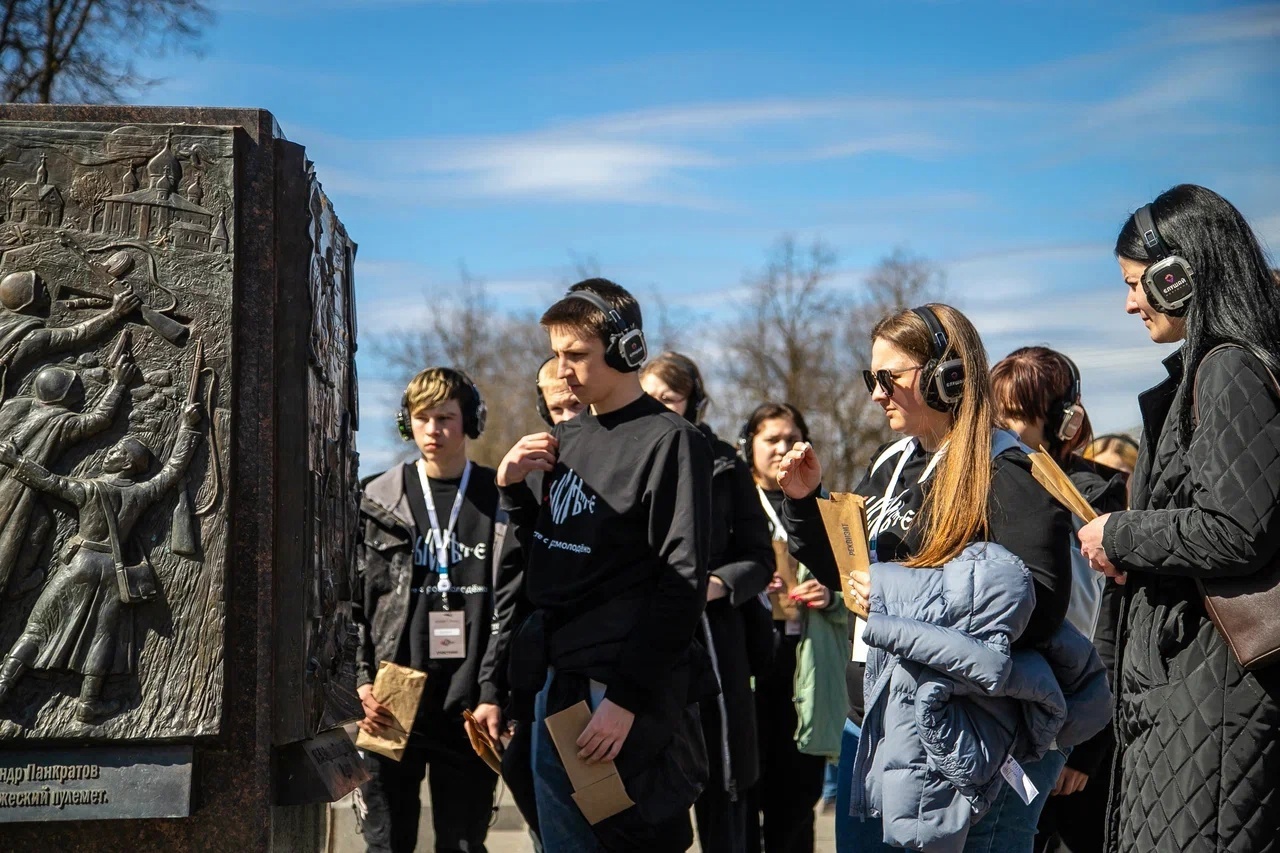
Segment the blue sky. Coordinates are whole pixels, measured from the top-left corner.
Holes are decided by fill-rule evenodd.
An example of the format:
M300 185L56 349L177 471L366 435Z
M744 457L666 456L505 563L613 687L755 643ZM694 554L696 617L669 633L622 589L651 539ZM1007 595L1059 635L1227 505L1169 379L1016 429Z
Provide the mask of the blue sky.
M948 1L736 2L501 0L221 0L201 59L158 60L147 67L167 79L144 95L144 103L256 106L272 110L289 138L303 144L360 249L357 270L362 346L363 454L371 471L397 452L388 430L369 428L368 420L389 416L398 396L371 352L375 336L426 316L426 295L453 287L462 261L505 306L541 308L571 274L575 256L597 258L603 273L643 294L660 293L673 315L720 322L781 233L826 240L839 254L838 284L854 288L865 270L897 245L932 258L947 272L950 298L976 320L994 360L1020 344L1047 343L1073 354L1082 368L1086 406L1100 431L1137 424L1135 395L1162 376L1161 351L1123 311L1124 289L1110 250L1127 213L1176 182L1198 182L1218 190L1240 207L1273 250L1280 240L1280 4Z

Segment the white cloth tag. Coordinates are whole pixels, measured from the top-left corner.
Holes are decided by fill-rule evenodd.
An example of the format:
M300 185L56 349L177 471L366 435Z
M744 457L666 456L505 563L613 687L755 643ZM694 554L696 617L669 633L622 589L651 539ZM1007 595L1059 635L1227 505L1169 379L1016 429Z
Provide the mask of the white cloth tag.
M855 628L854 626L851 660L857 662L866 663L868 658L869 648L863 639L863 633L867 625L866 621L855 615L850 612L849 618L854 620Z
M1001 766L1000 771L1004 778L1016 792L1024 804L1029 805L1040 792L1027 776L1020 765L1010 754Z

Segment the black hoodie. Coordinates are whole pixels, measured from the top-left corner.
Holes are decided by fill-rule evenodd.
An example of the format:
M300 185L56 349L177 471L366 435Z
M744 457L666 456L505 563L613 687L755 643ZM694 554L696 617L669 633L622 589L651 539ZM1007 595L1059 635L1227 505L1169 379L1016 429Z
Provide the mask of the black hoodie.
M705 602L708 567L712 455L708 442L696 428L644 394L621 409L598 416L587 412L552 429L560 444L557 464L545 478L540 502L523 481L502 489L502 507L510 516L511 532L528 551L522 591L531 606L545 612L549 663L559 671L585 675L607 684L608 699L633 712L645 707L670 684L671 673L686 662Z

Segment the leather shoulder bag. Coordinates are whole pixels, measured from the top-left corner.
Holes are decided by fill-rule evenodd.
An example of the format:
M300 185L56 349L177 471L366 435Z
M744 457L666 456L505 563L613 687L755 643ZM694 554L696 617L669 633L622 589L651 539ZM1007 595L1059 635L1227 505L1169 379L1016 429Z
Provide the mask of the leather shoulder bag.
M1280 553L1265 565L1248 576L1198 580L1208 615L1243 668L1252 671L1260 670L1280 661ZM1198 371L1193 386L1193 424L1198 426L1199 416L1196 396L1199 376ZM1279 402L1280 385L1264 364ZM1210 351L1205 357L1228 347L1244 348L1234 344L1223 344Z

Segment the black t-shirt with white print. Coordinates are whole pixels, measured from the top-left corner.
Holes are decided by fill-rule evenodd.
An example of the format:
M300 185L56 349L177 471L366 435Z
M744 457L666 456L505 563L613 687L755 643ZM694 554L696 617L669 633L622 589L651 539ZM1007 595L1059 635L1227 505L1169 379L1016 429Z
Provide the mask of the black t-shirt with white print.
M461 479L428 479L441 531L433 533L416 464L404 465L405 494L415 521L412 582L408 612L395 662L429 673L421 706L423 711L459 712L477 701L475 683L480 663L489 638L491 622L491 553L497 496L494 470L474 465L455 528L449 540L450 557L449 574L451 589L447 596L438 589L440 576L435 546L448 524L451 509L458 496ZM465 613L467 656L460 659L431 659L429 655L429 614L447 609Z

